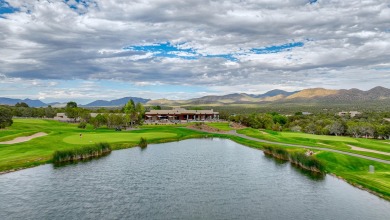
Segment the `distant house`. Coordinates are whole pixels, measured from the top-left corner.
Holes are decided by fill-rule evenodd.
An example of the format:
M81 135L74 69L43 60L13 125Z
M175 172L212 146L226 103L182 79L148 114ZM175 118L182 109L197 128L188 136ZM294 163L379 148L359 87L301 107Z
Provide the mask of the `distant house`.
M390 118L384 118L384 120L390 122Z
M63 122L72 122L75 120L72 118L68 118L65 113L57 113L55 117L54 116L54 120L60 121ZM78 120L76 119L76 121L80 121Z
M214 112L213 109L209 110L188 110L184 108L174 108L171 110L149 110L151 111L145 113L145 119L149 121L167 120L170 121L180 121L184 120L189 121L200 121L215 120L219 119L219 112Z
M79 122L80 120L80 118L78 118L75 120L72 118L68 118L65 113L56 113L58 114L54 117L54 121L55 120L63 122L76 122L74 121ZM96 117L96 116L101 113L90 113L90 115L92 118Z
M345 112L347 111L343 111L336 114L339 116L345 116L356 117L354 116L358 115L362 113L357 111L353 111Z
M302 112L302 115L311 115L313 113L307 112Z

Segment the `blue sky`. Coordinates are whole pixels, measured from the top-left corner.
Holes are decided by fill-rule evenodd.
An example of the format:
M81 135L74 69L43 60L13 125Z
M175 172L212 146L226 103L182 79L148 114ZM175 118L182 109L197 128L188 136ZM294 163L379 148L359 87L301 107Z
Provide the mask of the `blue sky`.
M124 48L124 50L129 50L145 52L153 53L153 56L158 57L178 58L185 59L215 58L220 58L232 61L238 62L239 60L237 57L244 55L253 54L262 54L277 53L291 50L295 47L303 47L305 43L301 42L296 42L288 43L281 45L275 45L257 48L252 48L248 51L243 51L239 50L231 53L219 54L203 54L198 52L193 48L182 48L186 43L173 44L169 42L160 43L147 45L143 45L129 46Z
M98 99L114 99L126 96L136 96L146 98L188 99L208 95L218 95L241 92L259 94L274 89L281 89L289 91L319 87L331 89L343 89L356 88L367 90L376 86L390 87L390 6L387 0L366 1L354 0L347 1L337 0L255 0L231 1L227 2L206 0L192 1L166 0L123 1L115 0L53 0L49 1L27 0L0 0L0 97L26 98L39 99L46 102L75 100L83 104Z

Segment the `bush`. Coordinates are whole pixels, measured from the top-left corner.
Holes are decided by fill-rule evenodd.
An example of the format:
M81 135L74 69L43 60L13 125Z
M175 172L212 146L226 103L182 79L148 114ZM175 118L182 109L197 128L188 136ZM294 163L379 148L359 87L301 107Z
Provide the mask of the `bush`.
M140 139L139 145L142 149L143 148L147 147L147 139L142 137Z
M87 123L85 122L80 122L78 126L78 128L85 129L87 125Z
M195 126L199 128L201 128L203 124L206 124L203 122L195 122Z
M13 125L12 114L11 110L5 107L0 106L0 129L3 128Z

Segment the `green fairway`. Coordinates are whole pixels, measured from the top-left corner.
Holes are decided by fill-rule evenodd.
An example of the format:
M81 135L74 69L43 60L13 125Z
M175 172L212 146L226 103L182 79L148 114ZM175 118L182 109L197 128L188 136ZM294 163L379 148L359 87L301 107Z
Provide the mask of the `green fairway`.
M320 135L316 135L304 133L292 132L280 132L276 134L286 138L295 138L312 139L328 141L340 141L345 142L355 143L359 142L355 139L350 137L338 136Z
M139 142L140 138L143 137L149 140L165 138L172 138L178 135L174 133L154 132L143 133L121 132L117 132L115 133L87 133L82 135L82 137L78 134L68 136L63 139L64 143L75 144L86 144L104 142L110 143L129 142Z
M358 158L346 155L344 155L328 152L322 152L317 155L317 158L324 162L325 166L329 173L333 173L340 177L341 177L351 184L361 186L372 191L381 195L384 199L390 200L390 165ZM371 164L375 167L375 173L369 173L368 169Z
M276 142L302 145L334 149L345 151L377 158L386 160L390 160L390 156L383 154L376 153L363 151L356 151L351 149L350 145L371 150L386 152L390 152L390 144L386 144L383 140L377 140L361 138L355 138L340 136L319 135L315 135L303 133L295 132L280 132L265 130L260 130L248 128L237 131L239 133L252 137Z

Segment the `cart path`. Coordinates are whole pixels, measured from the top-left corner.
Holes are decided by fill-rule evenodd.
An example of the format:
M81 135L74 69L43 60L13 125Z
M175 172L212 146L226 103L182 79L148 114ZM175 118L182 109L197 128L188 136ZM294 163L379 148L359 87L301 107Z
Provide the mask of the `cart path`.
M310 149L312 149L324 151L333 152L342 154L361 158L369 160L383 163L390 164L390 161L377 158L375 158L363 155L352 153L338 150L326 148L308 146L302 145L292 144L277 142L269 141L261 139L250 137L243 134L240 134L235 131L237 130L232 130L227 133L224 134L228 134L233 135L235 136L254 141L264 143L279 145L295 147Z
M379 151L375 150L368 149L355 146L347 144L347 146L351 147L352 150L361 151L370 152L380 154L386 155L390 156L390 153L386 152Z

